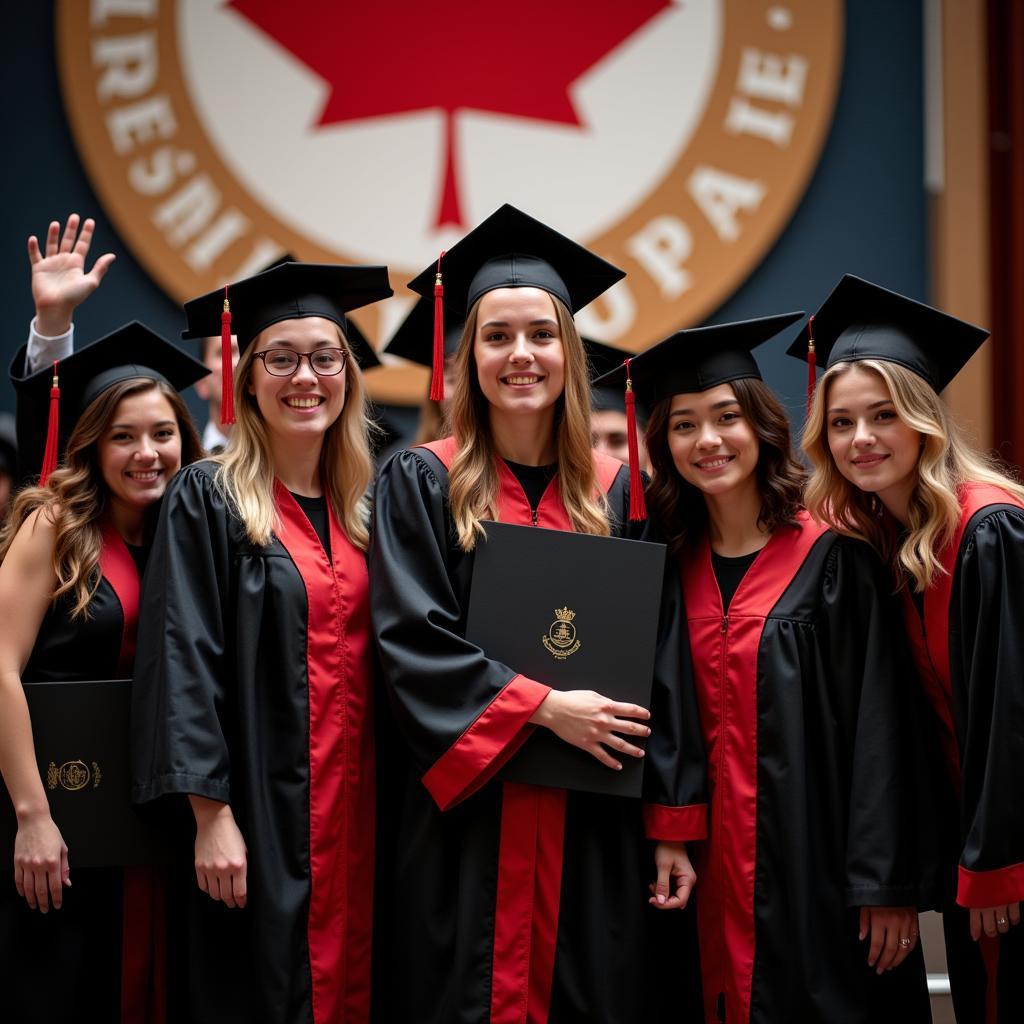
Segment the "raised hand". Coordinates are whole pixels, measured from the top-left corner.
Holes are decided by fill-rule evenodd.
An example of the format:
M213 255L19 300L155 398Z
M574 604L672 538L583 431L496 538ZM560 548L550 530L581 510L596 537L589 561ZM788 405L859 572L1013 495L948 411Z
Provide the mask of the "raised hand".
M90 271L86 274L85 265L95 226L93 219L86 219L79 230L80 219L77 214L70 214L62 236L59 221L51 222L47 232L44 257L35 235L28 238L28 252L32 276L32 292L36 310L36 330L45 337L64 334L69 329L74 309L96 290L115 258L113 253L104 254L95 261Z

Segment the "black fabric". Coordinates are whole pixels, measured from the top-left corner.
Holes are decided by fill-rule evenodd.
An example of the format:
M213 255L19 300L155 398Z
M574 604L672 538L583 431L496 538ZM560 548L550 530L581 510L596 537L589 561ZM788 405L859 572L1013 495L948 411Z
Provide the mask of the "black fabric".
M383 1023L443 1024L486 1021L489 1015L502 784L493 781L450 809L441 813L420 779L517 673L490 659L464 639L473 558L458 547L448 505L448 474L438 457L417 448L398 453L382 468L377 485L370 558L372 606L390 713L380 715L378 914L376 924L375 1020ZM696 968L695 957L680 963L675 954L693 946L689 914L660 916L645 903L654 869L650 844L644 841L640 801L567 793L565 843L550 1019L552 1023L634 1024L639 1020L685 1022L700 983L684 976ZM648 742L644 781L646 802L676 806L704 802L703 758L692 691L678 584L674 573L667 577L651 711L658 728ZM628 470L621 469L608 495L618 534L625 532L629 506Z
M959 828L950 857L950 873L959 865L978 872L1024 863L1024 776L1019 769L1022 755L1020 722L1024 720L1024 635L1020 627L1019 595L1024 593L1024 511L1010 504L985 507L968 522L961 544L950 604L949 639L952 698L957 742L961 757ZM983 1019L985 987L977 981L981 963L977 945L969 939L967 914L951 906L944 914L950 975L959 1019ZM1024 928L1018 926L1000 940L998 980L1000 1024L1019 1018L1024 972Z
M64 889L62 907L44 914L30 909L11 884L9 863L0 890L0 963L8 983L4 988L4 1019L25 1024L81 1024L85 1007L91 1020L112 1024L120 1020L121 951L123 872L118 868L76 869L74 849L68 850L72 886ZM31 682L117 679L123 624L121 606L110 584L101 577L99 588L89 605L90 618L73 622L69 618L74 599L66 595L46 612L22 679Z
M433 360L434 302L433 297L420 299L399 326L383 351L390 355L398 356L429 368ZM464 326L462 318L451 314L445 316L443 350L446 358L453 356L458 348Z
M290 492L295 501L303 511L317 535L326 553L330 556L331 552L329 521L326 496L322 495L318 497L309 497Z
M280 321L316 316L331 320L344 330L361 368L366 369L379 363L372 348L360 332L350 330L345 313L393 295L385 266L336 265L288 262L277 264L260 273L229 285L226 294L223 287L184 303L188 327L182 333L182 339L198 339L221 334L224 303L227 296L232 317L231 328L242 353L262 330Z
M305 583L289 554L276 538L265 548L254 547L213 482L215 464L201 461L181 471L166 491L142 598L136 658L136 701L133 707L133 798L142 803L163 797L180 803L190 793L229 804L248 848L248 903L245 911L232 911L208 898L195 884L180 879L178 944L171 954L171 1019L207 1024L303 1021L310 1019L311 981L306 931L309 890L309 706L306 655L308 609Z
M557 473L557 463L541 466L532 466L515 463L506 460L506 464L515 476L523 490L532 509L536 510L549 484Z
M704 326L680 331L629 360L629 374L636 397L648 410L660 400L678 394L699 392L738 379L762 379L752 350L801 318L803 312L793 312L744 321ZM593 382L595 387L615 388L625 392L627 372L624 364L605 373Z
M625 276L624 272L572 240L510 205L504 204L443 254L440 264L443 280L445 306L464 319L475 302L488 291L504 287L537 287L555 296L574 314ZM433 299L437 264L436 259L409 284L410 289L425 298Z
M727 613L732 598L746 573L759 554L759 550L741 556L731 557L720 555L713 551L711 555L712 565L721 596L723 609Z
M988 337L989 331L848 273L839 282L813 317L813 324L806 325L786 353L804 362L809 350L809 335L813 333L817 365L829 368L841 362L875 359L897 363L916 373L940 392L955 376Z

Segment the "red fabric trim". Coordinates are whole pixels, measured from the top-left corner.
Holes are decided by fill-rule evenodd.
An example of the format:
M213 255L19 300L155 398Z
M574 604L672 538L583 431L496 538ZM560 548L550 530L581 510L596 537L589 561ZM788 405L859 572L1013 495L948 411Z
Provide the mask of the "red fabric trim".
M992 937L982 934L979 940L979 946L985 972L985 1024L998 1024L998 970L1000 954L1000 936Z
M136 865L123 868L123 911L121 997L121 1024L163 1024L166 1019L166 897L165 878L162 870L146 865Z
M106 578L121 605L123 618L122 635L118 664L118 673L121 678L131 678L133 669L140 598L140 582L136 565L123 539L114 526L108 520L102 528L102 544L99 563L101 575Z
M123 871L122 942L121 959L121 1024L161 1024L165 1020L166 1000L166 934L164 877L158 870L147 866L126 866ZM105 521L101 533L100 572L112 588L122 610L122 632L117 669L118 677L129 678L133 671L140 598L140 582L136 565L122 537L110 521Z
M442 463L446 470L450 470L451 465L458 448L456 443L454 437L451 436L417 446L424 448L432 452Z
M695 850L700 887L698 922L701 938L701 963L707 1020L716 1020L718 993L725 995L726 1020L749 1020L755 942L754 901L757 837L757 665L765 620L826 529L801 512L798 529L779 528L764 547L736 590L726 620L706 538L681 566L700 719L707 751L710 799L710 825L708 841Z
M981 909L1004 905L1024 900L1024 862L1005 867L982 871L970 870L960 865L958 869L958 884L957 903L966 908Z
M564 843L566 794L564 790L508 783L504 784L495 921L490 1024L547 1024L550 1004L557 933Z
M422 781L441 810L447 810L482 787L521 746L532 731L527 722L550 691L549 687L521 675L513 677L462 735L431 767L423 777Z
M706 804L691 805L678 807L652 804L644 804L642 809L646 837L651 840L671 842L688 842L706 839L708 835L708 809Z
M328 504L332 557L330 561L308 518L283 485L276 481L274 495L279 521L276 534L298 570L306 589L308 626L306 658L309 708L309 823L310 895L307 926L314 1024L333 1021L363 1021L369 1019L374 823L374 766L371 691L372 668L367 573L364 556L350 543Z

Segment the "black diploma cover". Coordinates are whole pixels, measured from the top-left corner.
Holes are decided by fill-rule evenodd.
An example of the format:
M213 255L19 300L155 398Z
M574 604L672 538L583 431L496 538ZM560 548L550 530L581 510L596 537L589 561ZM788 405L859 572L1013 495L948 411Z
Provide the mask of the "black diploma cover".
M649 708L665 557L665 545L485 521L486 540L476 545L466 636L491 658L530 678L559 690L590 689L609 697ZM560 739L547 729L538 728L497 776L503 780L639 798L642 788L643 760L618 754L624 766L620 772L607 768L588 753ZM644 743L631 736L630 742L642 747Z
M100 681L32 682L23 684L31 718L36 758L52 816L68 848L72 876L75 868L187 862L190 832L181 817L168 815L165 808L136 809L132 805L129 749L131 680ZM16 820L9 799L0 815L0 848L8 851L7 864L12 863Z

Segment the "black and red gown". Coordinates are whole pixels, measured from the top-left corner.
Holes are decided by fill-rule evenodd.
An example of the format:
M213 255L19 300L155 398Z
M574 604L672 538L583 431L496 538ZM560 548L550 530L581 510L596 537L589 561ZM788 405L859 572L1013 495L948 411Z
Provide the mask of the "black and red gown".
M25 1024L79 1024L84 1016L104 1024L160 1024L164 1019L164 899L162 871L145 867L75 868L75 848L68 849L72 885L63 889L62 907L44 914L30 909L14 888L11 874L0 888L0 961L6 981L3 998L4 1019ZM129 548L111 524L103 527L99 586L89 603L89 617L72 621L73 595L63 595L46 612L22 679L26 682L62 682L131 678L139 607L140 569L145 549Z
M448 504L448 469L456 447L450 438L396 454L382 469L377 486L370 563L373 617L394 730L382 729L380 809L378 939L375 1020L408 1024L587 1022L686 1021L687 987L683 945L667 947L687 917L654 911L647 904L654 868L650 838L687 841L705 835L704 761L691 688L680 684L689 667L677 593L662 616L642 801L495 781L492 777L530 735L529 719L550 688L490 659L464 637L473 559L459 548ZM500 521L571 531L555 475L534 509L509 465L498 458ZM626 524L629 502L628 471L616 460L594 453L596 477L616 523ZM671 972L654 970L659 953L671 962Z
M733 1024L870 1024L931 1020L920 948L902 966L880 978L867 965L868 943L858 941L859 907L919 904L918 858L912 821L915 791L903 758L913 759L902 724L912 707L912 667L899 630L898 607L880 562L865 545L830 533L800 512L797 527L780 526L744 574L725 614L706 536L683 554L680 564L702 728L708 756L710 803L708 842L694 845L699 938L706 1021Z
M1011 928L1008 934L972 941L966 907L982 909L1024 900L1024 634L1019 603L1024 592L1024 508L1015 497L996 487L969 483L960 492L961 515L956 533L939 558L945 573L919 597L904 587L904 609L915 658L945 761L955 828L949 838L947 862L950 898L943 915L950 983L957 1020L980 1024L1017 1024L1024 1016L1024 924Z
M133 725L134 797L141 802L193 794L229 804L248 849L248 903L233 911L198 890L193 871L182 895L184 922L171 955L170 1013L172 1021L260 1024L357 1024L369 1018L375 796L372 715L372 651L365 556L349 542L332 511L325 545L298 501L278 482L273 493L280 522L269 546L255 547L214 483L214 464L202 461L183 470L167 490L152 550L140 612Z

